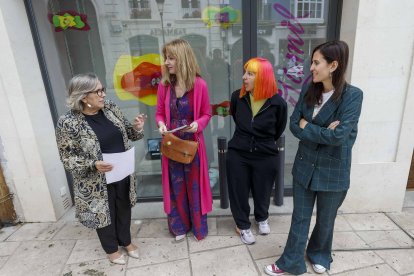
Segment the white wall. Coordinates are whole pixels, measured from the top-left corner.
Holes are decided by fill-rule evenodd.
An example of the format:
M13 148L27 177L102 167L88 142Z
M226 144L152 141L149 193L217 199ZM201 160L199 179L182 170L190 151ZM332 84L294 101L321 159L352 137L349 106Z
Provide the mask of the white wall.
M359 132L356 145L353 152L353 164L351 176L351 188L342 210L353 212L384 211L400 211L402 207L414 142L414 94L414 70L413 66L414 42L414 21L412 15L414 8L414 1L406 0L399 1L385 0L378 1L372 0L348 0L343 3L341 38L349 43L351 50L350 82L364 91L364 99L362 112L359 125Z
M14 1L0 0L0 9L0 59L2 63L0 69L0 137L2 146L0 156L7 184L14 195L14 203L19 220L32 222L39 221L55 221L64 214L65 210L60 192L63 186L68 194L65 174L58 155L53 125L31 33L24 5L22 0Z

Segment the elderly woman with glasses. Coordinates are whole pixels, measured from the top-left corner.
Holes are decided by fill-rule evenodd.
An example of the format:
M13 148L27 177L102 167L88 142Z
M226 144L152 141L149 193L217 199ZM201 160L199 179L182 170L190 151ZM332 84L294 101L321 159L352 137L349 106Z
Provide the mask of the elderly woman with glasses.
M76 216L83 225L89 228L96 229L101 244L111 262L122 265L126 263L123 254L118 250L118 246L124 247L130 257L139 258L138 249L131 241L130 225L131 221L131 208L136 202L136 182L133 174L119 181L107 184L105 174L113 169L112 165L103 161L102 154L123 152L131 148L129 140L134 141L143 138L143 130L145 115L141 114L137 116L132 124L128 121L119 108L113 103L105 99L106 94L104 88L95 74L81 74L75 76L70 80L68 88L68 98L67 102L70 109L67 113L59 118L56 130L56 137L61 159L66 170L73 175L74 199L76 210Z

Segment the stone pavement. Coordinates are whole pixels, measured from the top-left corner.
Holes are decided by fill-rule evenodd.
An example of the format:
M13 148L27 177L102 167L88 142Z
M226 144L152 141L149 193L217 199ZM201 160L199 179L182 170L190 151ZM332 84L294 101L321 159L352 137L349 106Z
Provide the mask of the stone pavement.
M73 211L56 223L29 223L0 229L0 275L117 275L139 275L220 276L240 275L247 276L265 275L263 271L264 265L272 263L283 252L290 224L290 214L273 214L269 217L272 233L267 236L257 236L257 243L249 246L242 244L235 232L233 219L227 215L210 215L208 219L209 235L205 240L197 242L190 233L183 242L175 243L169 233L166 218L134 219L131 229L134 243L139 246L141 259L127 258L127 264L122 266L109 263L96 235L95 231L85 228L74 220ZM323 275L414 275L414 208L406 208L400 213L340 214L336 222L333 249L334 261L330 270ZM308 275L313 272L308 263Z

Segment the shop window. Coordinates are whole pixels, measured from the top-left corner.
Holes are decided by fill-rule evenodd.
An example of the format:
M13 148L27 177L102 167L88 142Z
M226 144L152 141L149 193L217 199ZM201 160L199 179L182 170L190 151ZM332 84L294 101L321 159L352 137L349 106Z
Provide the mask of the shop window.
M200 0L181 0L181 2L183 18L201 18Z
M228 105L232 92L242 86L243 60L249 58L249 53L267 58L273 65L280 95L287 101L290 115L297 101L301 88L309 79L310 54L314 47L328 39L327 32L330 25L330 4L336 2L327 0L252 0L248 1L234 0L207 1L195 0L165 0L165 22L158 20L130 20L134 19L150 19L152 8L154 16L159 14L154 0L95 1L89 0L62 1L58 0L32 1L43 52L48 53L45 57L45 62L50 78L54 102L60 115L66 112L64 86L75 73L95 72L108 89L107 97L119 106L129 120L133 120L137 112L147 114L148 118L145 125L145 139L132 143L135 147L136 172L138 181L138 198L145 200L162 199L161 178L161 164L157 147L157 142L161 137L158 132L154 116L156 108L154 97L156 90L148 91L150 97L134 94L138 89L128 91L120 89L114 76L119 73L122 77L136 69L143 73L144 78L154 73L137 66L146 62L152 69L160 64L148 54L159 54L164 41L170 41L176 38L183 38L188 40L194 50L203 77L207 83L213 117L204 132L209 166L209 176L214 195L218 196L220 189L217 174L218 168L217 137L226 137L229 141L234 131L234 123L228 112ZM84 31L71 28L56 33L46 15L69 10L86 15L90 30ZM291 170L297 148L297 141L287 128L285 132L286 137L285 164L285 188L292 184ZM244 22L251 23L252 17L241 17L246 2L255 3L248 7L257 14L257 36L250 37L251 32L243 30ZM226 11L233 13L234 20L222 23L218 9L226 7ZM201 18L201 12L205 9L216 14L207 20ZM250 45L257 44L254 52L243 41L250 41ZM143 59L141 63L134 63L132 68L131 62ZM113 2L110 8L104 2ZM183 17L189 20L176 20Z
M296 17L298 18L301 23L324 23L324 1L322 0L295 0L294 3L294 8Z
M131 19L151 19L151 11L150 7L149 0L129 0L130 16Z

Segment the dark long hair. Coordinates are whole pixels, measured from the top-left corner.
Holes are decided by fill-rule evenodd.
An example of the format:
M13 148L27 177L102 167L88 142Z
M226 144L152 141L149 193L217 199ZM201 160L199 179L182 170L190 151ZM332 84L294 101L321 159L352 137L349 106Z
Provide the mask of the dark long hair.
M349 53L349 49L347 44L343 41L330 41L317 46L312 53L312 59L316 51L319 51L328 64L332 63L334 61L338 61L338 66L334 72L332 72L332 83L335 90L332 96L333 101L337 101L341 98L341 94L346 83L345 78L345 73L348 65ZM320 103L322 99L323 87L323 83L321 82L315 83L311 82L309 86L306 94L304 100L308 106L313 106Z

